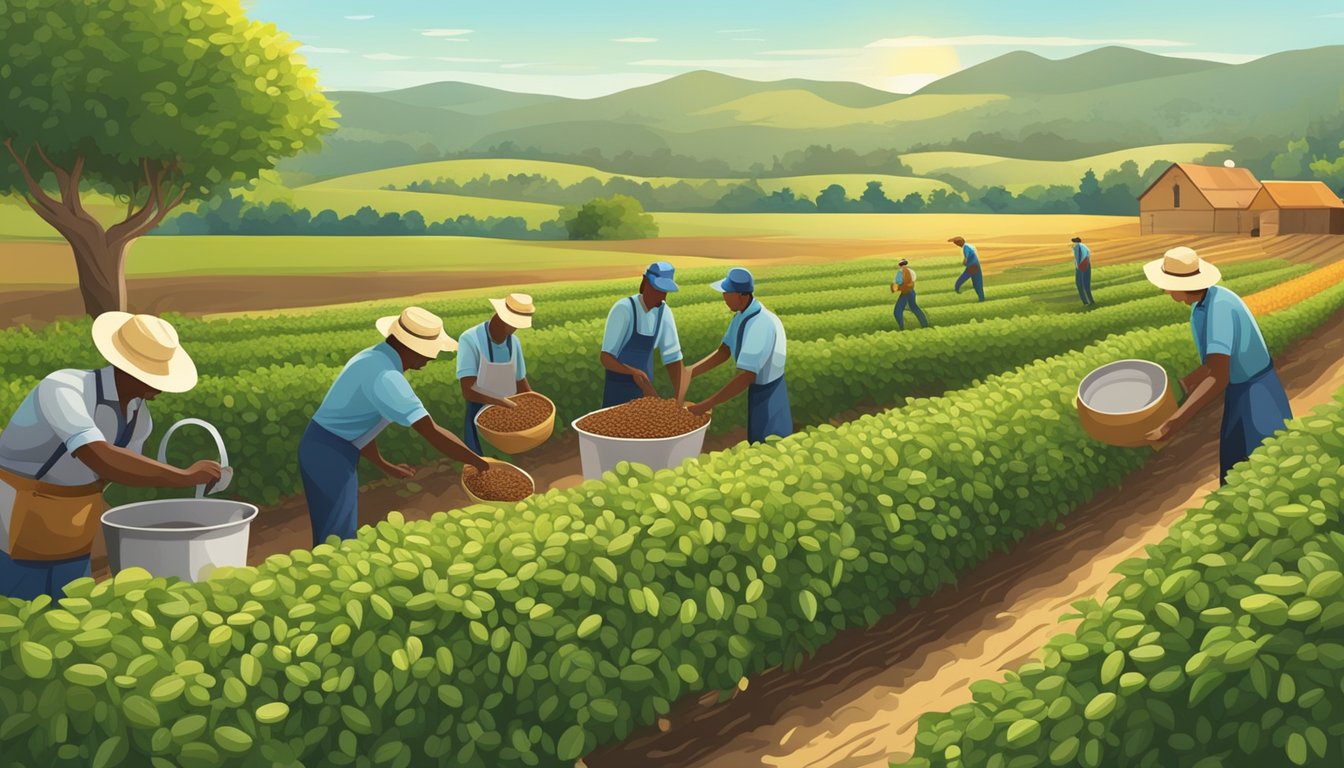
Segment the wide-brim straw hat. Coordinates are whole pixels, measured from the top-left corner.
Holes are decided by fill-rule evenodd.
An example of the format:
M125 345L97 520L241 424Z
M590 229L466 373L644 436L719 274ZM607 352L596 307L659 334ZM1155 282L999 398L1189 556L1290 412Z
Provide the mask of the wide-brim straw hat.
M489 300L497 316L507 324L516 329L524 329L532 327L535 308L531 295L518 293L511 293L504 298Z
M385 337L391 336L411 350L427 358L434 359L442 352L452 352L458 348L456 341L444 331L442 320L431 312L419 307L407 307L399 315L383 317L376 321L377 330Z
M158 391L169 393L179 393L191 390L199 379L194 362L180 344L178 334L171 324L158 316L111 311L98 316L92 324L92 337L96 347L106 360L116 368Z
M1207 289L1218 283L1221 278L1220 270L1210 262L1201 259L1193 249L1182 246L1168 250L1163 257L1145 264L1144 269L1147 279L1160 289L1171 291L1195 291Z

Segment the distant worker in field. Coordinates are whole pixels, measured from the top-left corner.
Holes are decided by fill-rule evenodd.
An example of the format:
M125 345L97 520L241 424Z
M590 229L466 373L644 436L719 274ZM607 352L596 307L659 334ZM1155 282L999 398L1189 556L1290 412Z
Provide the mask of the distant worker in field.
M915 272L908 268L908 260L903 258L898 262L899 269L891 286L891 292L900 293L893 311L900 330L904 329L903 315L907 307L912 311L922 327L927 328L928 324L926 317L916 303L915 284Z
M474 418L487 404L509 408L517 407L510 398L517 394L532 391L528 381L522 347L516 336L516 330L531 328L535 309L530 295L512 293L501 299L489 299L496 313L488 320L464 332L460 338L456 373L467 408L463 432L466 444L478 454L482 449Z
M660 261L649 265L642 277L637 294L617 300L608 314L599 358L606 370L603 400L603 408L620 405L643 396L657 396L652 384L654 352L657 348L674 388L677 401L683 400L683 356L672 311L666 302L667 295L679 290L674 278L674 266L667 262Z
M787 436L794 431L785 377L786 339L784 328L776 315L765 309L754 296L754 279L747 269L732 268L724 279L710 286L723 294L724 301L735 314L717 350L691 367L686 377L687 381L713 369L732 357L739 373L717 392L705 400L687 407L693 413L701 417L714 407L739 395L745 389L748 393L748 441L758 444L770 436Z
M157 316L105 311L92 324L93 343L108 364L96 370L62 369L47 375L27 394L0 435L0 596L28 600L44 595L59 599L68 583L91 575L90 551L104 508L103 489L108 482L140 487L176 488L214 484L221 479L222 469L215 461L199 461L183 470L140 455L153 427L148 404L161 393L183 393L195 387L198 372L171 325Z
M984 302L983 278L981 266L977 251L974 246L968 243L961 236L950 238L949 242L954 244L962 249L964 270L954 283L954 292L959 293L962 286L967 280L971 281L980 302Z
M1180 381L1188 399L1163 425L1148 433L1147 438L1154 443L1164 442L1181 429L1199 412L1222 395L1224 404L1220 437L1220 483L1225 485L1227 473L1236 464L1246 459L1266 439L1292 418L1289 402L1255 318L1241 298L1231 290L1216 285L1221 276L1216 266L1199 258L1193 248L1179 247L1167 251L1164 257L1144 265L1147 278L1175 300L1192 306L1191 327L1202 365Z
M374 325L385 340L356 354L339 373L305 431L299 445L299 465L311 523L314 547L334 535L341 539L354 538L358 523L358 465L361 455L388 476L400 478L412 477L416 471L408 465L392 464L382 456L375 440L390 422L413 429L442 454L484 472L488 467L482 458L434 421L405 378L405 372L422 368L441 353L454 351L458 345L445 333L441 319L423 308L409 307L397 315L380 318Z
M1075 281L1078 292L1084 306L1090 306L1094 304L1091 289L1091 273L1090 250L1082 241L1080 237L1075 237L1071 240L1075 269Z

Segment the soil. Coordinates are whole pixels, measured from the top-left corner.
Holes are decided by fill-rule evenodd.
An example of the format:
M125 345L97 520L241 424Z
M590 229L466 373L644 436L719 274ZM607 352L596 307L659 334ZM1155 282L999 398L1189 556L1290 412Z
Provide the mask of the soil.
M750 765L801 768L883 768L912 754L919 716L928 711L947 711L972 699L967 686L976 680L993 679L1033 658L1049 639L1072 628L1060 619L1077 600L1103 598L1120 577L1112 569L1165 538L1168 528L1217 486L1218 408L1205 412L1138 471L1063 519L1061 527L1036 531L1005 552L997 552L959 582L865 630L846 631L793 671L772 670L750 680L747 690L722 703L681 702L666 718L663 728L649 728L583 759L589 768L639 765L643 768L737 768ZM1330 400L1344 382L1344 314L1340 314L1275 360L1297 415Z

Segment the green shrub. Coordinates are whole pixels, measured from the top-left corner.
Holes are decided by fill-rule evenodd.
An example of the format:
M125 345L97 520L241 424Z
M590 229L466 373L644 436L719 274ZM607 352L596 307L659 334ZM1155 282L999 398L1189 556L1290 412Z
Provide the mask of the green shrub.
M658 227L652 216L646 213L638 200L627 195L616 194L606 198L595 198L580 206L566 208L561 211L560 220L567 231L571 240L619 240L653 238L658 236Z

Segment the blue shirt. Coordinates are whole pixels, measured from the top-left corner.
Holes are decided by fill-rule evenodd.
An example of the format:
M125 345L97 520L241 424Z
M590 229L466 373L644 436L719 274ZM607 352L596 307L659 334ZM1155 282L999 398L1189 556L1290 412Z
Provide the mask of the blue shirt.
M786 355L786 336L781 322L775 314L766 309L754 298L745 310L736 314L730 323L723 339L734 359L737 369L756 373L756 385L769 384L784 375ZM741 347L737 347L738 333L744 318L756 314L747 324Z
M508 362L513 351L517 353L513 361L515 366L515 380L521 380L527 377L522 347L515 334L510 336L503 344L496 344L490 336L488 330L489 320L464 332L458 341L459 345L456 374L458 379L478 376L483 362L491 362L491 355L496 363Z
M1211 354L1221 354L1230 356L1230 384L1244 383L1270 366L1271 360L1265 341L1253 315L1241 298L1229 289L1218 286L1210 287L1205 297L1193 307L1191 318L1192 331L1201 363Z
M904 270L900 270L895 275L893 283L899 286L903 284ZM914 284L916 276L914 270L910 269L911 280Z
M1077 243L1073 247L1075 262L1075 267L1080 266L1083 261L1090 259L1090 251L1085 244Z
M632 313L629 299L623 299L616 302L608 314L602 343L601 351L617 357L632 335L632 314L635 321L634 326L643 335L652 335L658 323L658 315L662 314L661 329L655 342L660 352L664 364L669 364L683 359L677 330L671 309L664 303L660 309L646 310L640 295L633 296L636 311Z
M398 353L385 341L356 354L341 371L314 415L313 420L328 431L361 447L373 439L389 422L409 426L429 415L406 379Z
M964 264L967 266L977 266L980 264L977 251L971 244L967 243L963 247Z

